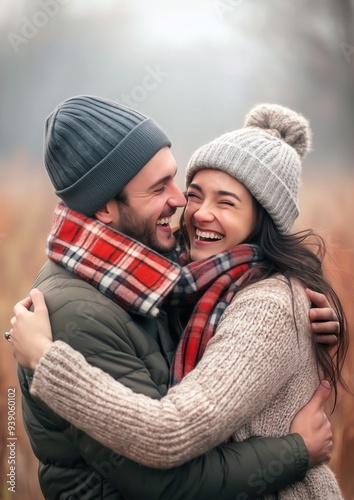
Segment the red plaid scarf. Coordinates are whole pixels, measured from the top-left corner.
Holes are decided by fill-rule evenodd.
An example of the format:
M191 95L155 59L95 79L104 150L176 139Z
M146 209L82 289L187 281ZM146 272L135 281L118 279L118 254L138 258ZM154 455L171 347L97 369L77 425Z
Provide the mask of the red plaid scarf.
M221 253L208 259L189 264L183 268L183 273L180 280L172 292L171 306L178 305L179 309L185 304L191 304L195 306L181 338L176 352L171 370L171 386L179 383L185 375L189 373L197 364L203 355L208 342L214 334L222 314L230 303L245 279L255 271L255 267L263 258L258 246L243 244L235 247L229 251Z
M163 301L178 281L181 273L181 267L136 241L108 227L95 219L87 217L68 208L60 203L55 210L52 229L47 241L47 254L49 259L57 263L93 286L109 298L131 312L145 315L149 314L156 316Z

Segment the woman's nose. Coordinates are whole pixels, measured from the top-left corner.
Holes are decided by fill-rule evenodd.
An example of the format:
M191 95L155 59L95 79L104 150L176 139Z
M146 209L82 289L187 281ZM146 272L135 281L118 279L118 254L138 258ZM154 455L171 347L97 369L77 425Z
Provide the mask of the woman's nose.
M202 204L194 213L193 215L195 219L196 220L200 222L203 221L211 221L214 219L214 215L212 211L211 207L206 204Z

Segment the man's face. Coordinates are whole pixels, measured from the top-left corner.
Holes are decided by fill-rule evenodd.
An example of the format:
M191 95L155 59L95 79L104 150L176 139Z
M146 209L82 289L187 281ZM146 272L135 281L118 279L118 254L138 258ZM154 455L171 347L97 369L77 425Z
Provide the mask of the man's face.
M177 169L175 160L171 153L170 148L166 147L159 151L127 185L123 191L126 198L126 203L118 202L118 220L111 224L115 229L141 242L147 246L159 252L169 252L175 247L175 239L170 226L171 218L177 208L185 205L185 197L174 181Z

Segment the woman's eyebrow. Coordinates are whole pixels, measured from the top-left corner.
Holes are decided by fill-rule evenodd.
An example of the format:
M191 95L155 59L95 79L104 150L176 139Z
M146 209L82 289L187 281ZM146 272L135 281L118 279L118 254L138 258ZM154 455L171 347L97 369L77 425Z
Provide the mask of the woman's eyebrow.
M195 183L191 183L188 187L188 188L192 188L197 190L201 192L202 192L202 191L201 187L197 184Z
M241 200L235 193L222 190L220 190L216 192L218 193L216 194L223 196L230 196L236 199L240 202L241 202Z
M218 190L220 191L216 191L216 194L220 196L230 196L234 198L240 202L242 202L242 201L235 193L223 190ZM195 189L200 192L202 192L202 188L197 184L195 183L191 183L189 186L189 188L191 188Z

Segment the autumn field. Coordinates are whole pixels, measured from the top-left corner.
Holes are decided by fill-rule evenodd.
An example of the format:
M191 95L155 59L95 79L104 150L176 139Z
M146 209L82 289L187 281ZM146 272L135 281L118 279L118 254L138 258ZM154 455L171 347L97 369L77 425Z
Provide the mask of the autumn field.
M0 198L0 232L1 236L0 255L0 401L0 500L38 500L42 499L37 480L37 462L31 451L22 423L20 393L17 383L16 368L9 344L2 339L2 333L8 329L14 303L25 296L30 288L38 270L45 261L44 246L56 200L50 193L51 189L48 181L33 170L33 176L24 178L24 168L12 166L3 170ZM354 177L344 175L322 178L315 172L304 180L301 198L301 216L296 228L314 227L325 239L329 248L325 264L328 276L338 293L345 307L352 338L354 334ZM354 500L354 397L342 391L337 407L332 417L335 439L335 446L331 466L336 473L346 500ZM9 468L8 399L15 393L15 398L11 405L16 415L15 438L16 493L9 492ZM343 375L354 392L354 354L352 341Z

